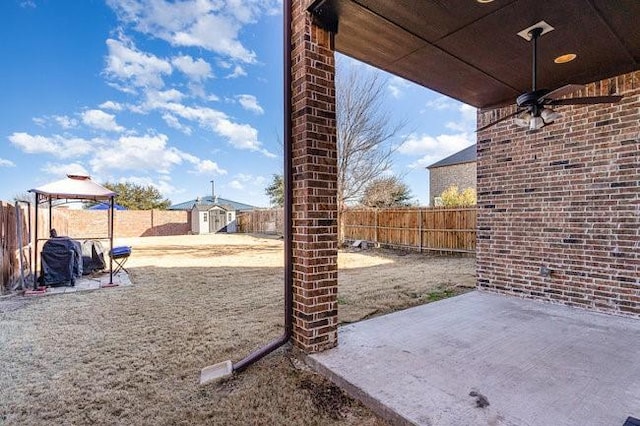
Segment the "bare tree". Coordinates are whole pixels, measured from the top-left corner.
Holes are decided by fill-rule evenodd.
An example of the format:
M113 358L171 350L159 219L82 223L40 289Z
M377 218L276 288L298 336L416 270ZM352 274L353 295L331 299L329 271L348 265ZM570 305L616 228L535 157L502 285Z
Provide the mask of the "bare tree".
M339 240L343 241L344 231L341 216L347 205L357 202L363 195L366 186L391 168L394 152L402 143L395 140L407 123L403 121L393 121L390 112L384 105L384 101L388 80L380 74L361 66L347 65L345 61L339 61L336 68L336 100L338 176L337 189L339 232Z
M406 125L406 121L393 121L389 111L383 104L388 80L378 73L352 65L346 65L344 61L338 61L336 77L336 95L338 151L338 204L340 212L349 204L357 201L362 197L365 187L374 180L390 169L394 152L401 143L394 144L394 140Z

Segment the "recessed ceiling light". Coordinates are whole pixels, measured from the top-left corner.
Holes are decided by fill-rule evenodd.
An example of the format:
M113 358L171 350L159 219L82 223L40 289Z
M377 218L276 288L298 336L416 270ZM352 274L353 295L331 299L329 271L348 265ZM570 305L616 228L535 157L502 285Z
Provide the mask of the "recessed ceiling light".
M493 2L495 0L475 0L479 3L484 4Z
M577 55L573 53L569 53L556 57L553 61L557 64L562 64L570 62L576 59Z

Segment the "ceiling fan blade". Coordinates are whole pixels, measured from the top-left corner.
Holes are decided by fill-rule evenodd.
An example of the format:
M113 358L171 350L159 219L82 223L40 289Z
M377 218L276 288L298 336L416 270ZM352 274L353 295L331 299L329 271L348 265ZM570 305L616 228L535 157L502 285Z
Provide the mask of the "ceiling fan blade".
M604 96L582 97L575 98L557 99L551 100L546 104L555 105L586 105L606 103L617 103L624 97L619 95L613 95L611 96Z
M480 132L478 131L484 130L495 125L512 117L522 112L521 108L515 112L507 115L499 119L485 125L475 130L477 131L474 132Z
M559 98L583 89L586 87L584 85L576 84L567 84L552 91L541 97L540 99L549 100Z

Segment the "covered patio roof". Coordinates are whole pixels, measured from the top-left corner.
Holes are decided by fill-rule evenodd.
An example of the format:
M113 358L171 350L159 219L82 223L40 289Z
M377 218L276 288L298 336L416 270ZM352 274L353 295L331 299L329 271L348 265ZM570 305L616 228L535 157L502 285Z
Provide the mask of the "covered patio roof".
M403 0L317 0L310 9L321 24L336 29L335 50L471 105L482 108L513 103L518 95L531 89L531 44L516 34L543 20L555 29L539 39L538 85L551 90L569 83L584 84L639 69L640 60L640 30L636 21L640 14L640 2L636 0L439 0L425 1ZM576 60L563 64L554 64L554 58L567 53L577 54Z

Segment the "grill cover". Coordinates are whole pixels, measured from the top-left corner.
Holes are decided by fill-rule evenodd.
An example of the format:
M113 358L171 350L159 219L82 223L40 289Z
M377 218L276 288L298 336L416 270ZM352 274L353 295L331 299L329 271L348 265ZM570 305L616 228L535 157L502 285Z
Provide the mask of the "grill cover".
M82 250L79 242L66 237L56 237L48 240L43 246L41 254L41 276L43 284L49 286L68 285L75 286L75 278L82 275Z

